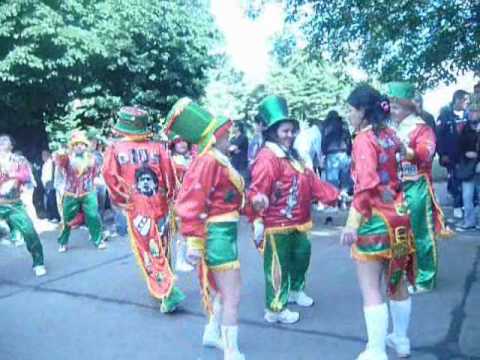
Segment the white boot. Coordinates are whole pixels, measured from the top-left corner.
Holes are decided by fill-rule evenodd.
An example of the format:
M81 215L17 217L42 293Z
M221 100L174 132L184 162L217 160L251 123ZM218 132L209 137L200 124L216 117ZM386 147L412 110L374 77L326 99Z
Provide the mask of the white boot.
M205 327L202 340L203 346L208 347L214 347L223 350L223 344L221 334L220 325L222 308L221 299L217 294L213 302L213 313L210 318L208 323Z
M300 306L305 307L309 307L313 305L314 304L314 300L310 297L303 291L293 292L295 291L290 291L288 299L289 304L290 303L295 303Z
M238 345L238 326L221 326L222 337L224 350L224 360L245 360L245 356L239 352Z
M357 360L388 360L385 349L385 344L388 325L388 310L387 305L384 303L379 305L369 306L364 308L364 314L368 338L368 342L366 348L357 358Z
M393 332L387 336L386 341L387 345L395 350L399 358L404 358L409 357L411 352L409 339L407 335L410 320L411 308L411 298L409 297L408 299L401 301L390 300L390 309L393 325Z

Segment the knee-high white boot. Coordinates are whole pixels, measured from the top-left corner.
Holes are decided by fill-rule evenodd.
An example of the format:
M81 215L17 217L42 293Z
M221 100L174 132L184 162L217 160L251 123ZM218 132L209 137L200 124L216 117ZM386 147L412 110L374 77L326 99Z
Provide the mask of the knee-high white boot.
M390 300L390 309L393 325L393 332L387 336L386 343L388 347L394 348L399 358L410 356L410 342L407 334L410 321L411 307L411 296L408 299L401 301Z
M221 322L222 305L220 296L216 295L213 301L213 314L210 316L209 321L204 330L202 342L204 346L209 347L215 347L219 349L223 349L223 345L220 326Z
M223 326L221 327L224 352L224 360L245 360L245 356L239 352L238 345L238 326Z
M385 349L385 344L388 326L388 309L386 304L384 303L379 305L369 306L364 308L364 315L368 338L367 348L357 357L357 360L388 360Z

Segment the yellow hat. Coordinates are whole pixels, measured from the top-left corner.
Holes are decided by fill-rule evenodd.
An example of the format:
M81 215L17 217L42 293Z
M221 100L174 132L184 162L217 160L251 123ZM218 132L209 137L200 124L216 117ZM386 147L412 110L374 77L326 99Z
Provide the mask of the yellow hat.
M84 144L88 147L90 146L90 142L88 139L87 135L84 131L80 130L76 130L72 132L70 139L70 146L72 147L77 144L79 143L83 143Z

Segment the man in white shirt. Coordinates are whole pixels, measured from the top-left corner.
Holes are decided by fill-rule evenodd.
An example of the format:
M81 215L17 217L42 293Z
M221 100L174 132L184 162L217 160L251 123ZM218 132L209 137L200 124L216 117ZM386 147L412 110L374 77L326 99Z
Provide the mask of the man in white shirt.
M319 167L322 161L321 144L322 140L321 133L321 121L315 120L311 121L312 125L306 128L302 128L296 138L294 143L294 147L298 152L304 161L306 166L307 167L315 171L315 167Z

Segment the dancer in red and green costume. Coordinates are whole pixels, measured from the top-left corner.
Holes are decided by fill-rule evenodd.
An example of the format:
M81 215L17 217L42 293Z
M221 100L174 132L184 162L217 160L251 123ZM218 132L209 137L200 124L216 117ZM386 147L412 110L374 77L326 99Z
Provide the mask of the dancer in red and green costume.
M177 191L179 191L183 183L183 179L192 161L191 145L186 141L177 135L174 135L173 139L170 143L170 152L173 163L173 167L175 176ZM186 261L186 242L181 236L177 235L176 248L176 253L175 270L182 272L189 272L195 268Z
M232 122L224 117L215 117L188 98L177 101L168 116L168 129L190 143L199 145L199 153L185 175L182 187L176 201L175 211L181 222L181 233L187 240L187 258L192 264L199 263L199 271L204 300L209 317L209 321L204 330L203 345L224 348L224 360L245 360L244 355L239 352L237 340L238 334L238 309L240 298L240 264L238 256L237 236L240 212L244 204L244 180L231 164L227 156L229 147L229 134Z
M417 115L414 101L415 93L415 85L405 82L392 82L387 85L387 94L390 98L391 108L391 117L397 125L397 134L403 145L400 173L410 215L415 242L417 263L417 274L415 286L411 288L411 292L421 292L430 291L435 287L438 270L438 262L436 236L451 236L451 231L445 226L443 213L434 193L432 185L432 166L436 145L435 132Z
M99 249L105 249L106 245L103 238L103 228L99 212L96 191L94 185L94 180L100 170L100 166L96 158L90 150L90 143L85 132L76 130L72 133L68 152L57 152L55 155L55 164L64 171L65 177L65 184L64 195L62 200L63 214L63 230L58 240L59 246L58 252L67 252L67 247L73 222L80 211L83 211L92 242Z
M0 219L6 221L12 232L17 232L22 235L25 241L28 251L31 255L33 260L33 270L36 276L42 276L46 274L46 269L44 265L43 250L41 242L32 222L28 215L20 197L22 185L30 181L31 173L27 160L21 156L15 155L12 151L13 147L11 138L7 135L0 135Z
M264 136L267 141L258 154L252 166L252 181L248 191L249 207L249 218L254 224L254 235L256 244L263 254L266 292L266 304L265 321L272 322L293 323L299 320L299 313L287 309L288 302L294 302L301 306L313 306L313 299L305 294L306 274L310 263L311 247L308 232L312 227L311 210L312 202L317 201L333 206L339 198L338 190L322 180L306 167L292 146L298 129L298 122L289 116L286 100L278 96L267 96L259 106L259 116L262 120L265 129Z
M352 175L354 182L354 195L347 222L341 236L341 244L351 246L352 258L356 261L358 280L362 294L368 341L366 349L358 356L356 360L387 360L386 349L387 344L395 349L400 358L410 355L410 344L407 334L411 310L411 301L406 286L405 277L413 284L415 276L414 246L410 222L397 171L397 155L402 147L394 131L385 125L389 112L389 102L378 91L367 85L359 85L349 96L347 101L350 106L350 123L357 133L353 143L352 160ZM388 321L388 308L383 297L381 281L382 275L385 277L393 324L393 333L387 337Z
M118 113L118 120L113 129L120 138L107 148L104 159L103 176L109 191L110 199L126 212L129 228L132 249L139 265L145 277L150 294L161 302L160 309L163 313L173 312L186 297L175 284L176 280L171 265L172 245L171 220L169 205L174 196L175 188L175 180L171 160L168 155L163 144L152 140L152 134L148 130L148 113L136 107L122 107Z

